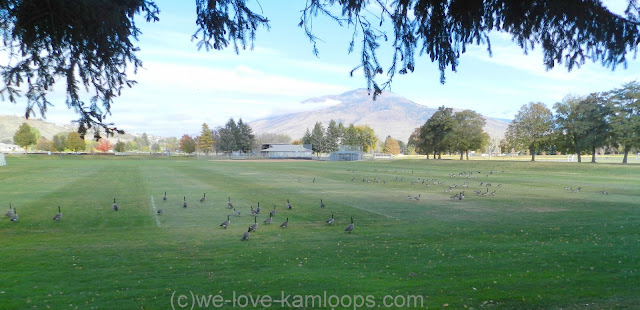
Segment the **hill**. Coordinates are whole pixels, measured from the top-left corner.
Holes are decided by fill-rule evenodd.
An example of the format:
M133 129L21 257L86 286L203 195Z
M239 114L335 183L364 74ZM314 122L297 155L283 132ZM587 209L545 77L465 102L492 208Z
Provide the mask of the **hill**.
M70 124L62 125L51 123L39 118L27 119L23 117L11 115L0 115L0 143L5 143L9 144L13 143L13 136L21 124L25 122L31 126L39 130L40 135L50 140L57 134L62 132L66 133L77 130L77 126ZM117 135L108 138L113 144L118 140L126 141L125 142L133 140L135 136L139 136L142 134L132 133L126 133L123 135ZM149 136L150 139L154 141L160 137L155 137ZM87 139L93 138L92 134L88 133L87 135Z
M295 139L302 138L307 128L312 129L316 122L320 122L326 127L332 118L333 119L346 125L352 124L357 125L370 125L375 131L380 140L389 135L396 139L406 142L414 129L422 125L432 116L436 109L421 105L403 97L389 92L384 92L374 101L365 89L359 89L336 95L331 95L308 99L302 103L336 103L331 106L323 109L270 117L249 123L255 132L267 132L281 134L286 134ZM494 138L502 139L508 124L502 120L486 118L487 123L484 129Z

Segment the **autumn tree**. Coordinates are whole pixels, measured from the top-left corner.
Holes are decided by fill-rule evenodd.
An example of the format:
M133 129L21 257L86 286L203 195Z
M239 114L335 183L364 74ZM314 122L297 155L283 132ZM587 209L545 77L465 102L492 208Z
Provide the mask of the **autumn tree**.
M22 124L18 129L14 135L13 139L14 143L24 148L26 152L30 146L35 144L38 138L33 128L26 123L22 123Z
M105 152L105 153L112 149L113 149L113 147L111 143L108 139L102 138L101 138L95 148L99 151L101 152Z
M200 136L198 136L197 141L197 148L203 152L207 155L213 150L213 146L214 142L212 135L212 133L209 127L205 122L204 124L203 122Z
M360 47L358 61L353 71L361 69L367 85L377 95L390 84L395 75L413 72L418 65L415 55L424 55L426 60L437 63L441 82L445 81L445 70L457 71L460 58L470 44L485 45L491 54L490 32L504 33L526 53L536 46L543 52L543 65L548 69L563 63L569 71L590 60L599 61L603 66L614 68L627 63L627 53L636 53L640 34L640 9L635 0L628 0L628 9L621 15L610 11L600 0L563 0L516 1L510 0L444 1L406 0L402 1L311 1L301 4L301 26L311 42L313 53L318 53L313 25L317 16L325 16L354 32L348 52ZM123 89L136 83L129 75L141 68L142 62L137 56L139 48L134 44L141 36L137 21L156 22L161 11L153 0L124 1L0 0L0 35L9 54L0 70L4 82L0 95L12 102L19 102L22 88L26 90L26 116L30 116L35 106L43 116L50 105L49 96L56 81L65 84L57 89L66 89L67 105L78 114L79 131L83 134L93 127L104 128L107 134L123 131L106 122L112 106ZM231 46L237 53L241 49L252 48L259 28L269 28L269 19L263 15L261 6L249 6L246 0L196 0L195 22L198 27L192 37L198 48L221 50ZM388 68L383 68L380 59L382 55L389 57ZM383 75L385 80L381 85L376 79Z
M52 151L53 147L53 143L49 140L44 137L40 137L37 142L34 148L37 150L42 151Z
M399 154L401 150L397 140L393 139L391 136L387 136L384 143L383 153L395 155Z
M364 152L374 151L375 146L378 142L378 138L373 129L368 125L364 125L355 127L357 132L357 138L359 143L363 148Z
M184 152L188 154L192 154L196 149L196 143L194 139L190 136L186 134L185 133L180 140L180 149Z
M85 141L80 135L78 132L70 132L67 137L66 142L66 148L72 151L77 152L85 149Z
M554 118L551 111L542 103L532 103L534 102L522 106L508 127L505 136L509 138L509 144L518 147L525 147L530 150L531 157L531 161L535 161L535 157L536 153L543 144L547 143L553 131L554 125Z
M179 140L175 137L169 137L164 140L164 145L166 150L170 152L174 152L178 150L179 148Z

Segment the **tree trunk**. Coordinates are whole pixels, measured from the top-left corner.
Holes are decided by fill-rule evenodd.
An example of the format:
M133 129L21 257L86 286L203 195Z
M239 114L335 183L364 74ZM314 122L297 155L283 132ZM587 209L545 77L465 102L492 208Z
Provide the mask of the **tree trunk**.
M466 160L469 160L469 151L464 152L466 153Z
M530 149L531 156L531 160L532 162L535 161L535 157L536 153L534 149Z
M624 151L624 155L622 163L625 164L627 164L629 149L625 148Z
M460 152L460 160L463 160L464 158L464 152Z
M597 148L593 147L592 152L592 159L591 161L592 163L596 163L596 149Z
M579 163L581 163L581 152L577 152L578 160Z

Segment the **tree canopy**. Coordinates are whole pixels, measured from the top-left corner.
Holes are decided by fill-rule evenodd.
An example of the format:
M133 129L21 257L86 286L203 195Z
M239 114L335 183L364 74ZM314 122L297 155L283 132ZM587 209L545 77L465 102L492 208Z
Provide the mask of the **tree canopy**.
M509 126L505 135L510 145L517 146L523 146L529 149L532 157L531 161L535 161L535 155L540 146L548 140L552 133L554 128L554 120L552 112L542 103L532 103L522 106Z
M13 139L15 143L23 148L27 151L28 147L35 144L37 141L38 137L36 133L35 129L26 123L22 123L14 135Z
M583 64L589 59L611 68L626 64L628 54L637 52L637 43L640 38L640 8L635 0L628 0L629 5L623 17L613 13L598 0L542 0L532 1L510 0L450 0L358 1L308 0L302 8L299 25L310 39L314 53L318 52L315 43L320 39L313 33L313 22L319 16L325 16L354 32L349 47L349 54L359 46L362 61L351 71L362 70L368 89L373 90L374 96L390 85L395 75L413 72L417 65L416 56L425 55L430 61L438 63L442 84L447 70L457 71L459 59L469 44L485 45L491 54L490 32L505 32L526 53L537 46L543 51L543 65L548 69L562 63L570 70ZM125 87L131 87L137 82L130 78L142 65L135 42L141 34L135 22L137 14L149 22L159 21L160 10L152 0L107 1L27 0L0 0L0 31L3 47L9 54L9 61L0 68L3 81L0 96L15 103L22 94L26 97L25 117L33 116L37 109L43 116L52 104L48 97L56 81L65 84L66 105L78 114L79 131L82 136L91 128L104 130L108 135L122 131L106 121L114 101ZM270 28L268 18L258 13L260 4L253 6L249 0L196 0L196 30L193 36L199 48L220 50L232 45L236 51L252 46L260 27ZM388 68L382 68L378 53L381 46L391 50ZM101 130L95 130L95 137L99 138ZM381 85L377 80L386 75ZM81 91L84 87L87 98Z

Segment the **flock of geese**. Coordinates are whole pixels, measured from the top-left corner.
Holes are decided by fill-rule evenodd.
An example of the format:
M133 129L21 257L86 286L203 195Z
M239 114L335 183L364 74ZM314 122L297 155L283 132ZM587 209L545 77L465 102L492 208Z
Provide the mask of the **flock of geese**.
M249 240L251 232L255 232L258 228L257 217L261 210L259 202L255 210L251 205L251 213L254 217L254 222L242 236L242 241ZM5 217L9 217L11 222L18 222L19 218L16 208L9 204L9 210L5 213ZM271 224L274 216L277 214L276 207L274 204L274 209L268 213L269 217L262 222L267 225ZM227 208L233 210L235 216L240 216L240 211L236 210L231 201L231 197L228 197ZM353 218L351 216L351 223L346 226L345 232L351 233L355 229ZM230 215L227 215L227 219L220 224L219 226L225 229L231 224ZM61 206L58 206L58 213L54 215L53 220L59 222L62 218ZM115 197L113 197L112 209L117 212L120 208ZM285 221L280 224L280 228L288 228L289 222L288 216ZM330 218L325 221L329 225L333 224L335 221L333 213L332 213ZM293 210L293 206L288 198L285 207L289 210ZM183 209L188 207L186 196L183 196ZM206 193L204 193L202 198L199 199L200 203L204 203L206 200ZM165 191L162 199L164 202L168 201L167 192ZM161 208L156 211L158 215L164 214L164 209ZM319 207L325 208L325 204L321 198Z
M254 223L248 228L247 232L243 232L242 240L248 240L251 232L255 232L258 229L257 216L261 211L259 201L255 210L251 205L251 214L254 215ZM10 209L5 215L11 217L11 221L16 222L18 221L18 216L16 211L10 205ZM277 213L275 205L273 210L269 212L269 217L262 222L267 225L272 223L272 219ZM235 216L240 216L240 211L236 210L231 201L231 197L228 197L227 208L233 210ZM227 219L220 224L219 226L225 229L231 224L230 215L227 215ZM351 222L344 230L350 234L355 228L353 220L351 216ZM62 219L62 214L60 210L60 206L58 206L58 213L54 216L53 220L58 221ZM289 223L289 218L287 217L285 221L280 224L280 228L287 228ZM119 207L114 197L112 207L114 211L119 211ZM328 224L333 224L335 220L333 213L330 218L325 221ZM287 198L286 208L291 211L293 207L288 198ZM188 204L186 200L186 196L183 196L183 202L182 204L183 208L187 208ZM203 204L206 200L206 193L204 193L202 198L198 201ZM161 208L157 210L157 214L160 215L164 213L164 209ZM166 201L168 200L167 193L165 191L162 200ZM322 199L320 199L320 207L323 208L326 206Z
M254 217L254 223L249 226L246 232L243 233L241 241L245 241L249 239L252 232L256 232L258 228L257 218L261 211L260 203L258 202L257 206L254 210L253 206L250 206L250 212ZM262 222L266 225L272 224L273 216L277 215L277 209L274 204L274 209L269 212L268 217ZM226 204L227 209L232 209L234 213L234 216L240 216L240 211L236 210L231 201L231 197L228 197L228 200ZM227 215L226 219L218 225L224 229L225 229L231 225L231 215ZM353 217L351 217L351 223L346 226L345 232L351 233L355 227ZM288 216L285 221L280 224L279 228L288 228L289 222ZM333 213L332 213L330 218L324 222L330 225L336 221L335 220ZM292 210L293 206L288 198L285 206L288 210ZM183 208L187 208L188 205L186 200L186 196L183 196ZM118 207L116 203L116 199L114 197L113 210L118 212ZM204 203L206 200L206 193L204 193L202 198L200 198L200 203ZM323 200L320 198L320 208L325 208L326 206ZM157 210L157 214L160 215L165 211L161 208ZM164 192L163 201L167 201L168 200L166 191Z

